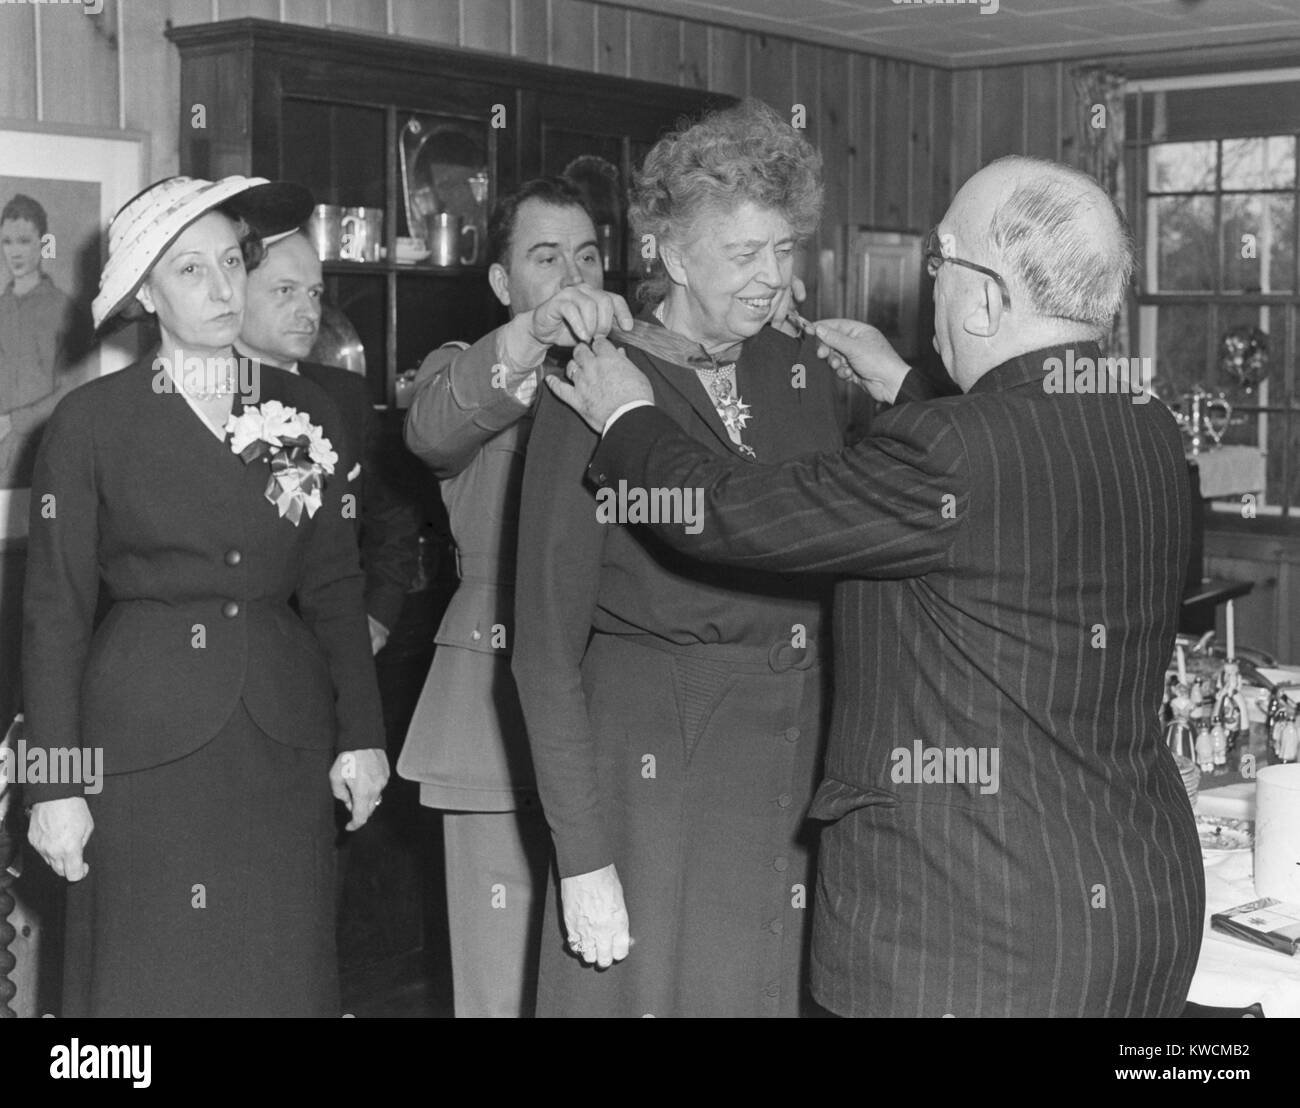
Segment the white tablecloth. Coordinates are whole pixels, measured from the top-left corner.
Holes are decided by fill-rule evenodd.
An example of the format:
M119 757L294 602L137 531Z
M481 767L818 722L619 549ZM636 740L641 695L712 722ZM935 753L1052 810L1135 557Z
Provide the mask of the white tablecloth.
M1202 949L1188 999L1195 1003L1219 1007L1246 1007L1259 1001L1266 1017L1300 1017L1300 955L1290 956L1211 930L1210 918L1213 913L1257 899L1253 882L1253 852L1247 850L1214 857L1205 863L1207 904Z

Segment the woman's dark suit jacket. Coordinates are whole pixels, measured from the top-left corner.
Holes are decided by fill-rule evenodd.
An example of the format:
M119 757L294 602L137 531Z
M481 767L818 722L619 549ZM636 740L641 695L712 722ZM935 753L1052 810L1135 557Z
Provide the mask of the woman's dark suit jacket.
M346 750L384 747L381 714L367 627L354 523L342 510L355 464L333 403L314 384L263 364L257 403L272 399L307 412L340 453L333 477L327 479L320 510L294 527L262 494L270 471L264 460L247 465L208 429L178 392L155 389L151 356L131 366L77 388L59 404L44 433L33 482L24 606L23 668L28 749L103 747L105 774L119 774L160 765L191 753L214 737L242 699L256 723L276 741L297 748ZM28 804L81 794L81 784L27 784Z

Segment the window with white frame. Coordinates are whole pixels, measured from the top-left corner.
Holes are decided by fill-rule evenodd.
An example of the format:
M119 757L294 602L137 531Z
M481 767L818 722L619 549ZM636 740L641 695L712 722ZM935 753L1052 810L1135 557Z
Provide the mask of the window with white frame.
M1222 442L1258 446L1266 455L1266 485L1259 512L1300 518L1300 411L1294 394L1297 307L1300 303L1297 238L1297 134L1284 133L1144 144L1138 150L1142 272L1137 294L1140 353L1153 359L1154 386L1161 397L1172 404L1198 386L1226 398L1234 411ZM1224 335L1254 327L1268 335L1268 376L1249 388L1222 367ZM1239 499L1221 506L1238 512Z

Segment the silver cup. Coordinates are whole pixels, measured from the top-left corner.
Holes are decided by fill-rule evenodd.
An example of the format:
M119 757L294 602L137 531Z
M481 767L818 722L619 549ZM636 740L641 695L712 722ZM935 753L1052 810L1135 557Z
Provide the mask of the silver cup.
M344 210L340 205L320 204L315 206L306 226L306 230L320 260L327 261L337 260L341 257L342 239L342 221Z
M360 262L377 262L381 260L383 240L383 209L359 207L345 209L341 221L342 242L340 256L344 260Z
M426 217L426 242L430 250L429 265L441 268L456 268L460 266L473 264L478 254L478 227L473 224L464 226L462 217L449 212L442 212Z

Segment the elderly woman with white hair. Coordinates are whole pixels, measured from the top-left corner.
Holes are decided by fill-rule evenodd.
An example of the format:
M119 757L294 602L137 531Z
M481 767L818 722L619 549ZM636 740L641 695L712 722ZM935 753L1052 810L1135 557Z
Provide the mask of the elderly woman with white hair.
M815 835L804 819L820 768L827 698L824 642L826 587L820 582L708 568L678 557L641 529L618 490L591 490L583 478L597 439L576 415L548 394L541 402L530 442L522 495L513 666L530 737L541 798L556 848L558 888L549 896L540 971L539 1016L792 1016L801 1012ZM785 332L796 246L818 223L822 198L819 154L772 110L752 100L664 137L648 154L632 193L636 234L656 245L656 271L645 289L642 325L629 337L611 333L653 383L655 400L688 433L719 454L767 464L844 444L850 425L849 390L817 355L817 340Z
M337 1016L338 984L334 936L334 825L331 792L349 807L355 829L373 812L388 773L354 529L347 507L358 465L347 456L338 413L316 386L270 366L237 364L231 349L242 323L247 260L263 235L294 227L310 213L311 195L297 186L235 176L216 182L178 177L155 183L117 213L93 314L97 328L124 316L156 316L158 345L140 362L74 390L58 404L44 434L33 479L24 614L23 666L28 748L45 752L51 766L71 764L58 751L78 751L104 770L94 782L71 774L27 786L31 845L68 882L64 1013L97 1016Z

